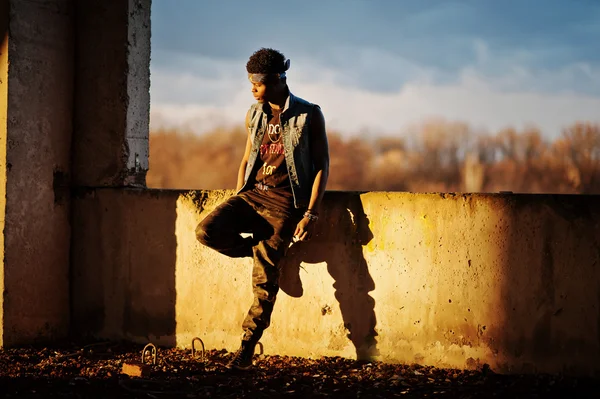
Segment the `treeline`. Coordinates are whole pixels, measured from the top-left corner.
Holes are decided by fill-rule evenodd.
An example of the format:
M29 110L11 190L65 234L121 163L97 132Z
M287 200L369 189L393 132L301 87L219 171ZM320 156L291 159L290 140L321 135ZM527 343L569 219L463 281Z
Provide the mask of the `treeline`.
M507 129L491 134L473 131L467 124L435 121L424 124L398 137L366 137L344 139L340 132L328 131L330 153L330 174L328 190L365 190L431 192L489 192L508 191L528 193L600 193L600 124L576 123L564 130L559 138L547 141L536 127L522 130ZM147 186L156 188L201 189L235 188L238 166L244 150L246 134L243 128L221 129L201 135L175 130L157 130L150 133L150 169L147 176Z

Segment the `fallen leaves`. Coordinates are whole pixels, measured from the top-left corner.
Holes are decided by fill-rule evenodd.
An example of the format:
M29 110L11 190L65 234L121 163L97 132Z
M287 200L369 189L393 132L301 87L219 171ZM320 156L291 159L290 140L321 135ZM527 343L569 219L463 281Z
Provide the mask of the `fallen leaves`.
M586 392L598 392L598 381L544 375L506 376L495 374L488 368L482 367L477 370L449 370L417 365L386 364L378 362L363 363L338 357L307 359L284 356L255 355L255 368L247 373L227 370L225 365L233 355L225 350L207 350L203 358L192 356L191 351L172 348L158 348L157 364L148 366L149 372L141 378L131 378L121 373L124 364L140 362L142 345L104 342L86 346L66 345L55 348L27 348L0 350L0 383L5 398L80 397L98 398L105 397L183 398L229 397L367 397L371 398L412 397L472 398L481 397L585 397Z

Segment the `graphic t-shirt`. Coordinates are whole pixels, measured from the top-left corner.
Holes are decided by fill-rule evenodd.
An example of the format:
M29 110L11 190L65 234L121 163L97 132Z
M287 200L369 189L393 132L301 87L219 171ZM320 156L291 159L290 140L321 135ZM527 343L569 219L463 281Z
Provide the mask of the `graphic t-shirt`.
M260 147L259 160L257 160L257 168L256 179L257 187L247 192L248 197L254 201L267 207L289 212L293 207L293 195L290 183L285 156L285 151L283 143L283 133L280 121L281 110L271 110L270 115L262 143Z
M282 136L282 131L280 121L281 110L272 110L270 119L266 127L263 141L260 147L260 161L261 166L256 175L256 181L271 188L278 188L290 186L288 175L287 166L285 160L285 153Z

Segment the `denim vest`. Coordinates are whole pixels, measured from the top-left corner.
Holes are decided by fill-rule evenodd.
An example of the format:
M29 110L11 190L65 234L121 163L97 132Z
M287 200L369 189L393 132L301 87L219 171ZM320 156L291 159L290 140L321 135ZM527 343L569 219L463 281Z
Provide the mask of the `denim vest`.
M294 204L296 208L308 207L315 175L310 149L310 123L314 105L290 93L280 116L280 120L286 163L294 200ZM248 128L252 147L245 173L244 184L237 194L250 189L250 183L256 176L257 159L267 126L267 115L263 109L263 104L257 103L250 107Z

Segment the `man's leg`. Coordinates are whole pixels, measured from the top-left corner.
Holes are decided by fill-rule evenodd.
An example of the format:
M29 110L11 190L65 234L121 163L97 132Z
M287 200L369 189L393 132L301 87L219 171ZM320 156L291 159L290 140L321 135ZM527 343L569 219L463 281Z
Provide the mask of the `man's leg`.
M243 238L240 234L244 232L251 232L257 224L266 223L249 204L244 199L239 196L232 196L218 206L207 216L198 225L196 229L196 237L200 243L213 249L225 255L236 258L241 257L249 257L253 255L252 248L257 242L252 238Z
M262 336L265 329L269 327L272 313L279 287L279 264L289 247L298 218L291 215L273 211L264 211L259 214L273 227L272 235L259 240L258 244L253 247L254 259L252 278L254 301L242 325L244 332L242 346L228 367L242 369L250 368L255 346Z
M266 211L260 213L273 228L273 234L259 241L257 245L253 247L254 260L252 278L254 301L242 325L245 333L244 340L252 340L256 342L260 339L264 330L269 327L271 315L277 294L279 290L279 263L286 253L292 238L298 219L290 215L271 211Z

